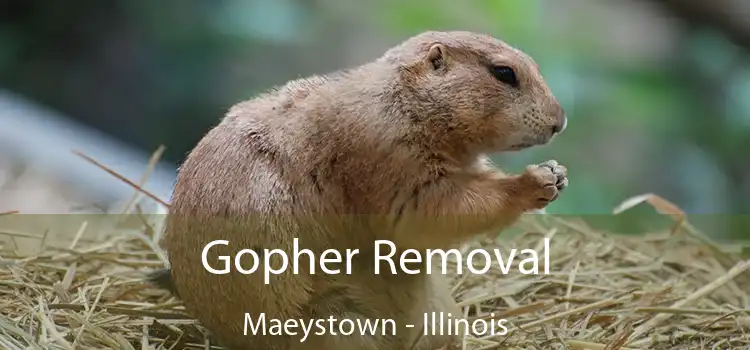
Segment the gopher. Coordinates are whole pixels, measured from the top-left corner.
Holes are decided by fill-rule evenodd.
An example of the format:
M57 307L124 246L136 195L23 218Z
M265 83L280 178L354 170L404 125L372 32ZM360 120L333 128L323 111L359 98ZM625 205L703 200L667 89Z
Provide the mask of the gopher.
M219 343L231 349L298 350L328 349L429 350L452 346L462 338L461 334L423 335L420 326L425 313L440 312L463 315L451 295L446 276L439 273L396 274L386 267L375 273L373 241L390 240L398 250L449 249L476 235L501 232L526 212L544 208L568 186L567 169L553 160L528 166L521 174L507 174L492 166L487 155L547 144L567 127L567 117L542 76L535 61L525 53L489 35L463 31L440 32L430 31L411 37L374 60L357 67L292 81L231 107L222 120L191 151L180 168L161 245L167 253L171 268L151 273L151 281L167 289L182 300L188 312L210 330ZM228 274L211 274L202 263L203 249L214 240L228 240L228 245L217 245L208 250L206 261L214 266L243 250L281 249L291 255L295 245L318 255L327 250L358 249L359 253L351 258L351 272L323 273L309 256L300 257L298 272L291 267L265 281L262 273L243 274L234 269ZM273 335L268 329L250 333L246 320L291 320L328 320L332 317L339 320L393 320L397 331L360 332L347 335L315 329L305 337L302 326ZM241 260L247 270L254 263L247 254ZM280 267L282 263L276 256L264 265Z

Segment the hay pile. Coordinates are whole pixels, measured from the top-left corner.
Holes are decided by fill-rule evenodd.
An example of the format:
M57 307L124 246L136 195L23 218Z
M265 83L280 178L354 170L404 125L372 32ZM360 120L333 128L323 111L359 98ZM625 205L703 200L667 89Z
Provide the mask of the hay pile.
M550 275L527 276L514 272L504 275L496 268L486 275L465 274L454 278L454 295L470 312L469 319L486 318L488 314L507 319L510 332L504 335L468 337L465 341L466 349L719 349L750 348L748 293L750 281L744 272L750 265L716 249L691 232L685 222L677 232L654 233L641 237L614 236L594 231L581 222L548 217L529 219L520 225L525 232L515 237L475 242L465 248L540 248L543 237L551 237ZM146 221L134 226L131 221L128 231L113 226L107 235L85 244L83 228L66 248L47 247L42 253L31 257L14 256L7 245L0 262L0 349L209 349L202 328L185 315L179 303L164 293L142 282L143 274L164 264L153 244L156 230Z

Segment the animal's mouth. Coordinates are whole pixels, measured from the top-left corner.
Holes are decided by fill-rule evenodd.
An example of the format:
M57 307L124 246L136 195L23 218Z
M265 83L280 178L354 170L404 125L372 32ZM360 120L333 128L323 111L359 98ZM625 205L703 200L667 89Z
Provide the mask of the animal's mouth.
M511 151L523 150L534 146L537 144L531 143L518 143L520 144L515 144L508 147L508 150Z
M525 134L520 134L510 135L510 137L506 137L506 141L509 138L511 142L505 144L502 151L519 151L534 147L547 145L551 143L559 133L553 133L546 135L541 134L537 133L527 133Z
M530 148L537 146L545 145L551 142L554 137L526 137L520 142L513 144L507 148L509 150L514 151L518 150L522 150Z

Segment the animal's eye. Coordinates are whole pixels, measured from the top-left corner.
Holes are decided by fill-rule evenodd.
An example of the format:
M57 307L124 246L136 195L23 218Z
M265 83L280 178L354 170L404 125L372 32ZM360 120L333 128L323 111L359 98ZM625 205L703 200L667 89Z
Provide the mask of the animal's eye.
M513 69L507 66L491 66L490 71L495 78L504 83L514 87L518 87L518 82L517 77Z

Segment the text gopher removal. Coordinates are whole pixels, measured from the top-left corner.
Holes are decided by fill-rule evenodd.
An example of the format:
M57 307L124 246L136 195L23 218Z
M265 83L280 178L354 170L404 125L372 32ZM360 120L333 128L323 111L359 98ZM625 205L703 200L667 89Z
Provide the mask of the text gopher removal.
M550 238L544 238L542 252L531 249L511 249L507 254L496 248L489 251L485 249L476 249L464 254L457 249L428 249L423 252L413 249L407 249L397 256L396 244L387 240L378 240L374 242L374 273L378 275L384 266L393 274L402 273L409 274L432 273L433 259L439 259L440 273L447 274L451 256L458 262L456 274L463 274L464 268L474 274L485 274L496 264L503 274L509 273L514 265L521 274L540 274L540 262L544 274L549 274L549 256ZM283 249L264 249L260 252L250 249L242 249L234 257L226 255L218 256L218 261L209 262L207 257L211 248L218 245L230 245L229 240L214 240L204 247L201 258L203 266L209 273L220 275L230 273L232 268L243 274L254 274L262 267L265 284L270 284L270 275L277 275L286 271L291 267L294 274L299 274L302 259L309 259L309 270L304 273L317 274L317 265L323 273L334 275L344 273L348 275L352 274L352 258L359 254L359 249L346 249L344 253L333 249L326 250L317 257L310 249L300 249L298 239L294 238L291 256ZM409 264L425 263L426 271L410 268ZM243 266L242 259L248 260L247 254L252 262ZM520 259L516 265L516 259Z

